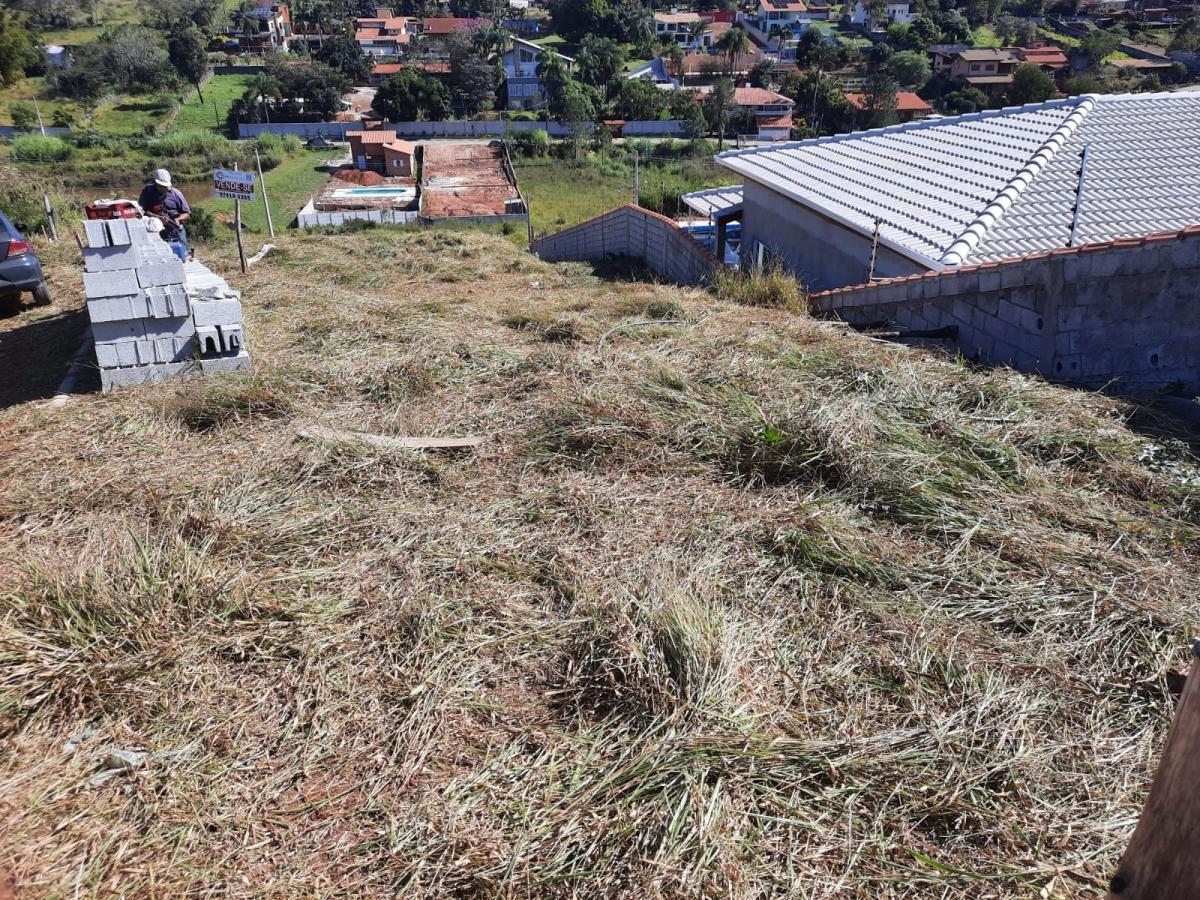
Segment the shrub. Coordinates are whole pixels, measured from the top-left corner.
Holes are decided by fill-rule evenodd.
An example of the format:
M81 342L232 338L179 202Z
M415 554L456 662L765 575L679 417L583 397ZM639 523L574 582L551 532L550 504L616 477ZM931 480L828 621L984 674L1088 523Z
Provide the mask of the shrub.
M66 105L56 108L51 119L53 127L68 128L73 128L78 118L79 112L77 108L73 106Z
M206 242L213 240L216 235L216 220L210 211L202 206L192 206L190 218L187 224L188 238L193 241Z
M33 104L27 101L15 101L10 104L9 111L14 127L24 131L32 130L37 125L37 113Z
M802 288L796 280L779 265L774 264L764 267L761 271L718 268L714 278L714 287L718 298L746 306L796 310L800 309Z
M56 137L34 134L20 135L12 141L11 150L13 158L24 161L47 162L65 160L70 157L74 149L71 145Z
M239 149L235 143L226 138L205 129L189 129L171 133L150 142L147 147L153 154L161 156L203 156L213 158L237 158Z
M42 200L43 195L53 193L52 187L35 171L24 171L9 167L0 167L0 208L20 230L27 233L35 231L46 222L45 213Z
M523 157L544 157L548 155L551 147L551 141L547 131L540 129L523 131L516 134L513 139L513 147L517 154Z
M87 129L72 132L70 139L73 144L78 148L83 149L112 149L111 143L102 133L95 129Z

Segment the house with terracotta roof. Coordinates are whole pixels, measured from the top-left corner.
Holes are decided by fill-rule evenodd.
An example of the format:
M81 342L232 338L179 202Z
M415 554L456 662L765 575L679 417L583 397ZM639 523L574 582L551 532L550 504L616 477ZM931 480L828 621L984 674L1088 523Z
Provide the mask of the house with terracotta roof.
M932 114L932 106L915 93L907 91L898 91L896 95L897 103L895 111L897 122L907 122L922 119ZM848 92L844 95L851 105L860 110L866 108L866 97L863 93Z
M962 84L988 91L1004 91L1011 85L1015 68L1023 61L1015 49L1009 48L947 48L935 46L928 49L934 73L947 73L950 78Z
M429 59L448 60L449 54L447 40L450 35L456 32L470 33L481 27L490 25L492 20L484 18L441 17L431 17L421 20L416 30L420 37L418 42L420 46L419 55Z
M740 195L734 198L741 214L742 261L776 259L814 290L832 289L877 278L905 276L991 262L1030 254L1181 229L1200 221L1200 93L1170 93L1078 96L1036 104L912 122L866 131L722 153L715 161L743 179Z
M381 7L376 9L375 15L371 17L360 17L355 19L355 38L367 55L374 57L394 57L400 55L411 40L409 21L406 17L396 16L390 8Z
M1037 65L1045 71L1052 74L1067 69L1070 64L1069 58L1060 47L1043 43L1039 43L1028 47L1015 47L1011 49L1017 55L1021 62Z
M750 87L739 87L734 89L734 102L739 108L750 111L755 118L757 138L762 141L776 141L787 140L790 135L793 122L792 115L794 101L783 95L767 89Z
M368 130L346 132L346 137L350 144L351 157L356 168L362 171L374 171L389 177L413 177L415 171L414 162L416 144L398 139L396 132L383 129L372 129Z

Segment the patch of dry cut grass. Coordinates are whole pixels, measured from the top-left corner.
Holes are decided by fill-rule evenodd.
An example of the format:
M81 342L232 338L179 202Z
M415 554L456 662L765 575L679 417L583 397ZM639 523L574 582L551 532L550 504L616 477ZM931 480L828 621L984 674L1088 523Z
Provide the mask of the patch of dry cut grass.
M1130 834L1171 713L1166 670L1181 663L1196 611L1197 471L1184 451L1129 431L1122 403L875 342L785 311L743 307L670 286L603 282L578 265L546 266L485 234L369 232L341 237L292 236L242 283L256 370L246 376L165 384L0 414L0 817L12 876L30 895L337 894L428 896L1072 896L1098 893ZM478 452L444 456L302 441L296 431L309 422L386 434L488 435ZM185 752L93 784L110 747Z

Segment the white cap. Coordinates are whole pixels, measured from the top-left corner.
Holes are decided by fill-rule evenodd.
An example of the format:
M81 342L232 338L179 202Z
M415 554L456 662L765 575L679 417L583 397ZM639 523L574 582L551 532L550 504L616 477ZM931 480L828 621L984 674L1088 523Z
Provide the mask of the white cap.
M154 179L155 183L164 187L169 188L171 187L171 176L168 170L164 169L157 169L154 174Z

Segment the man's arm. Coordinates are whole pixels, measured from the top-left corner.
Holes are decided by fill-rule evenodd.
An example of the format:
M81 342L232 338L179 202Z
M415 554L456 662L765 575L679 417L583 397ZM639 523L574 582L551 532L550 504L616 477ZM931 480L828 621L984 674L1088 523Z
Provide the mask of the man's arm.
M186 222L190 219L190 206L185 196L180 192L177 193L181 211L176 220L178 222L182 224Z

